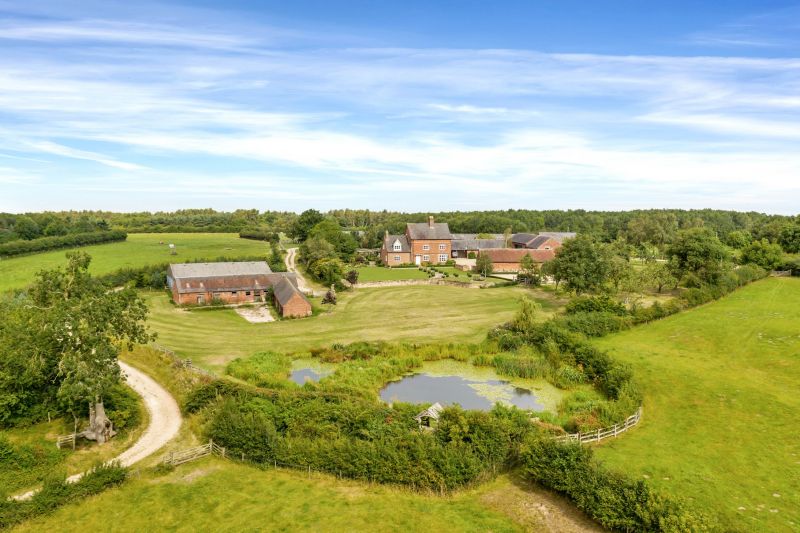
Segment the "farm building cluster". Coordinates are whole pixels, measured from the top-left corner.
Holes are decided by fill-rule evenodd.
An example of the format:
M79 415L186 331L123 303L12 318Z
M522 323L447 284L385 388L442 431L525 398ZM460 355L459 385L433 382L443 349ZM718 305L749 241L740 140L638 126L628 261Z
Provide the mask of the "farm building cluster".
M489 235L471 234L452 234L447 223L437 223L431 215L426 223L408 223L404 234L398 235L385 234L379 257L383 264L389 266L435 264L441 264L451 260L475 259L478 254L485 253L492 259L495 271L502 272L517 272L523 256L529 255L535 263L543 263L553 258L557 250L565 240L573 237L577 234L570 232L541 232L537 234L522 233L514 234L508 239L503 235Z
M227 304L240 304L266 302L271 298L282 317L300 317L309 316L312 311L310 302L298 288L296 274L272 272L268 264L263 261L242 262L184 263L170 265L167 274L167 282L175 303L179 305L201 305L214 303Z

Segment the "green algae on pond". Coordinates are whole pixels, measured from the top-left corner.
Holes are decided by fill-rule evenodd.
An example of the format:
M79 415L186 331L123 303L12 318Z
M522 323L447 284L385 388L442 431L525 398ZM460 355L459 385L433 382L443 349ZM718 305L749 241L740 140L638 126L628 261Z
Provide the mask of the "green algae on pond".
M467 409L490 410L496 402L534 411L548 411L555 412L557 405L565 393L543 379L525 379L500 376L493 368L476 366L448 359L425 363L421 368L397 381L388 384L380 391L380 398L387 402L400 401L411 403L431 403L438 402L444 405L458 404Z
M335 371L335 365L330 363L325 363L313 358L301 358L292 361L291 369L289 379L295 383L302 386L307 381L317 382L321 379L331 374Z

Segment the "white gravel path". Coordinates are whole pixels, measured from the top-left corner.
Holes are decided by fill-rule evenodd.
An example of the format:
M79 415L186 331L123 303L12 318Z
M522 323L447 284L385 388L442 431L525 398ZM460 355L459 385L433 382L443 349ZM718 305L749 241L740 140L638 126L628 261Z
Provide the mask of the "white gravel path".
M297 285L301 292L308 294L315 295L314 289L310 287L307 281L302 274L296 267L296 260L298 248L288 248L285 260L288 271L296 275Z
M149 424L142 436L128 449L111 461L119 461L123 466L128 467L148 457L156 452L177 435L182 423L182 417L177 403L170 393L142 371L120 361L119 364L126 377L127 384L138 394L142 397L149 414ZM12 497L17 500L26 500L33 496L39 489ZM67 482L73 483L79 480L85 473L79 473L67 478Z

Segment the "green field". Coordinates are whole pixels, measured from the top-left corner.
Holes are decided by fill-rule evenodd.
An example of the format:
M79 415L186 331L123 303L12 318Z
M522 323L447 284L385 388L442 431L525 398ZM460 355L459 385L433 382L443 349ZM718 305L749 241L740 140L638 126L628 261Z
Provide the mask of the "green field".
M610 465L638 477L647 477L658 488L688 499L695 506L719 517L725 529L756 531L800 531L800 428L797 417L800 412L800 279L771 278L740 289L720 301L598 341L600 346L611 349L615 356L631 363L645 393L644 422L636 430L599 448L599 456Z
M237 234L203 233L159 233L155 234L129 234L126 241L77 248L88 253L92 256L91 272L96 275L104 274L125 267L136 267L167 262L177 262L195 259L214 259L221 256L236 257L259 255L266 255L266 246L263 242L239 238ZM68 250L54 251L0 260L0 292L23 287L31 282L36 271L55 267L66 264L65 254ZM171 243L176 245L177 255L171 255L167 246Z
M158 342L208 368L219 369L235 358L266 350L297 351L339 342L397 340L424 342L443 341L480 342L491 327L510 319L518 307L518 301L524 290L519 288L475 289L441 286L404 286L400 287L370 288L340 293L338 305L331 312L304 319L258 324L248 323L231 309L189 311L177 309L163 293L143 293L151 310L150 327L159 334ZM551 310L555 304L545 299L542 306Z
M417 268L392 268L372 266L358 268L359 276L359 282L384 281L409 280L412 279L428 279L428 273L421 271Z

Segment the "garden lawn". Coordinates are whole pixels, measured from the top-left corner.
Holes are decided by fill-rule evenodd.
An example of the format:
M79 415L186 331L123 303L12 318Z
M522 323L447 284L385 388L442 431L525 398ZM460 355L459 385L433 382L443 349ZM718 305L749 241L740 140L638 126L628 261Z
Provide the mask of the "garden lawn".
M48 517L30 521L14 531L195 531L199 529L211 531L472 531L524 531L501 512L487 509L471 491L450 497L440 497L383 486L336 479L330 476L312 473L311 477L295 471L271 470L264 471L218 459L206 459L184 465L161 477L149 473L83 502L61 508Z
M313 317L262 324L249 323L230 309L197 310L189 311L176 308L162 292L143 292L151 311L149 324L158 334L158 342L176 351L178 355L211 369L220 370L232 359L267 350L291 352L355 341L476 342L483 340L491 327L509 320L517 309L524 290L515 287L492 289L469 289L445 286L403 286L399 287L370 288L339 292L339 302L330 313L325 312ZM552 307L552 301L544 301L548 308Z
M67 261L65 255L68 251L75 250L85 251L92 256L91 273L98 276L125 267L136 267L167 262L179 262L197 259L214 259L222 256L231 257L241 257L262 255L266 258L266 246L264 242L238 238L238 234L206 233L156 233L152 234L129 234L126 241L52 251L0 260L0 292L23 287L33 281L35 271L65 265ZM176 245L177 255L171 255L168 246L171 243Z
M386 281L391 281L417 279L428 279L428 274L416 268L392 268L372 266L368 266L355 269L359 272L359 282Z
M598 449L599 456L608 464L635 477L647 477L658 488L689 500L693 506L718 516L725 530L762 531L800 531L800 301L800 279L770 278L740 289L720 301L598 341L599 346L610 349L615 356L632 364L645 395L643 423L634 430Z

